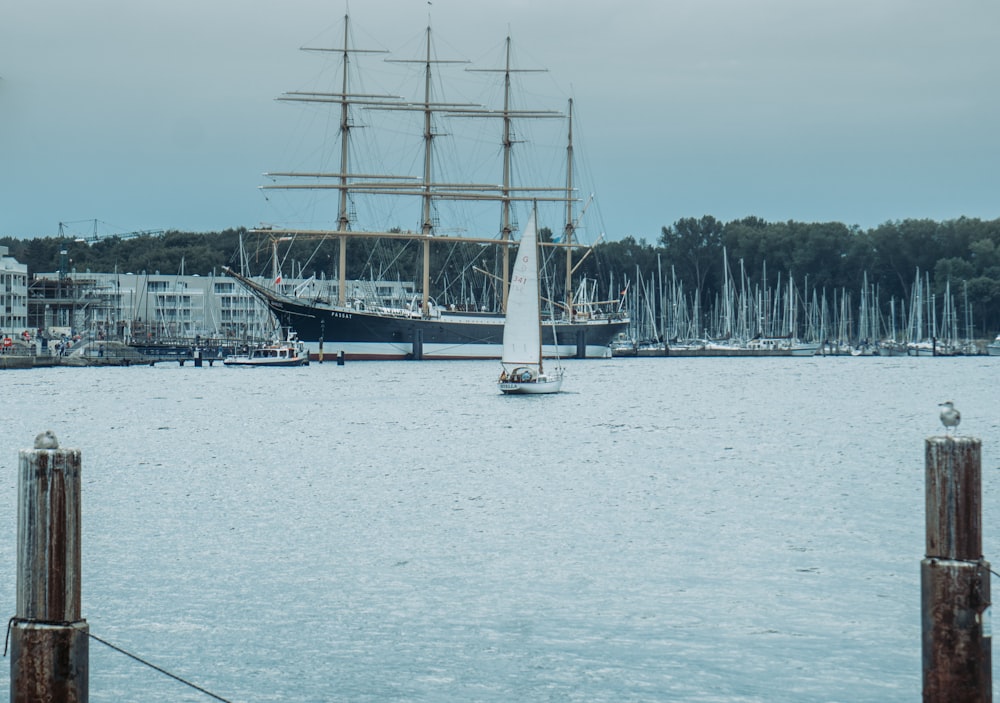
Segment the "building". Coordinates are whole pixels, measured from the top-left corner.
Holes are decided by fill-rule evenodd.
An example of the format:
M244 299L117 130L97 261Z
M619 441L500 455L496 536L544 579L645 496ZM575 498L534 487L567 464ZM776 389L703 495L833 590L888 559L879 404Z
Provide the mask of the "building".
M189 340L196 337L259 338L271 327L270 316L266 308L229 278L127 273L77 273L37 273L31 282L29 320L33 328L43 330L51 337L86 335L99 339L118 339L130 342Z
M9 255L9 249L5 246L0 246L0 334L9 337L22 334L28 327L28 285L27 264L21 264L15 259Z
M98 339L117 339L138 343L190 340L197 337L234 340L261 339L274 335L277 325L267 308L232 278L224 276L172 275L138 273L72 273L35 273L28 294L27 327L45 331L50 337L90 335ZM351 300L390 307L412 299L415 285L411 282L378 281L350 281L347 286ZM310 279L282 279L275 285L286 295L312 299L336 299L337 281Z

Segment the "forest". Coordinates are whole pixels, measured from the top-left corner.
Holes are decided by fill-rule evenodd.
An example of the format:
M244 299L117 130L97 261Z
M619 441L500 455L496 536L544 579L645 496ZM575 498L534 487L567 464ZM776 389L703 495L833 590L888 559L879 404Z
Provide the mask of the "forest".
M852 295L856 305L865 290L887 316L891 306L909 306L918 280L943 302L946 289L956 298L959 315L975 327L969 332L979 338L992 338L1000 329L1000 221L965 218L943 221L915 219L888 222L867 230L839 223L769 222L753 216L726 223L710 215L680 219L662 229L655 243L632 237L597 244L588 257L576 252L577 276L596 281L600 294L615 298L624 290L635 291L682 285L685 295L701 299L701 314L706 316L738 275L742 284L768 290L792 280L803 303L822 295L831 300ZM236 228L212 233L168 232L131 237L0 239L14 258L28 266L29 274L67 269L76 271L219 275L225 265L257 275L270 275L273 266L272 245L268 234ZM431 249L432 295L447 303L476 290L478 304L492 287L477 269L496 270L500 247L442 241ZM416 243L399 240L356 239L348 247L348 278L420 281L421 249ZM336 241L301 240L281 243L278 248L279 270L286 276L335 278L338 255ZM554 276L552 295L562 296L559 276ZM551 231L542 230L542 239L551 241Z

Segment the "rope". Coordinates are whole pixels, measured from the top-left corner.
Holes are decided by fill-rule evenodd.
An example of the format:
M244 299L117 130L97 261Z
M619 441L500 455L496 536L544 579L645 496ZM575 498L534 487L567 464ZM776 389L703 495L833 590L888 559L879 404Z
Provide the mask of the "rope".
M142 664L200 692L223 703L232 703L232 702L174 674L91 633L87 632L89 637L116 651L121 653ZM15 622L43 624L57 626L67 626L74 623L44 621L15 617L9 618L6 635L3 656L7 656L11 630Z
M975 564L981 567L985 564L985 559L981 558L978 560L956 560L964 563ZM988 568L989 573L1000 578L1000 574L999 574L991 568Z
M980 558L979 560L959 559L953 559L949 561L956 561L962 563L977 565L981 567L986 563L986 559ZM988 568L989 573L1000 578L1000 574L991 568ZM948 560L947 558L941 557L926 557L931 559Z
M5 644L4 648L3 657L6 658L8 648L10 633L12 627L14 622L17 619L16 616L10 618L8 622L7 630L5 640Z
M127 656L138 662L147 666L159 672L208 696L224 703L233 703L203 688L145 660L93 634L88 633L89 637L105 645L110 648Z
M22 618L14 616L9 619L6 633L3 657L7 655L11 629L16 621L17 623L38 624L56 627L69 627L75 623L68 621L53 621L30 618Z

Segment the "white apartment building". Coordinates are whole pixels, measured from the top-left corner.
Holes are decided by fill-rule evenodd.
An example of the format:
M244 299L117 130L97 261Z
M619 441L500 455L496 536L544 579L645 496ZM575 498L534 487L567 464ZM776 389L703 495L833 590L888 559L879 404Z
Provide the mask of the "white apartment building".
M32 328L45 328L51 335L92 333L105 338L122 338L130 342L202 338L259 339L275 333L276 323L267 308L234 279L226 276L170 275L139 273L81 273L74 271L67 274L51 273L35 274L30 293ZM393 281L349 281L347 289L351 299L389 306L413 296L414 283ZM282 293L295 297L332 300L337 296L337 281L310 279L282 279L277 286Z
M0 336L6 336L13 337L20 334L27 329L28 307L28 285L27 264L21 264L15 259L9 255L9 248L5 246L0 246L0 332Z
M108 338L124 338L129 341L176 339L192 339L196 337L259 338L273 327L271 315L259 301L229 277L119 273L80 273L75 271L64 275L57 273L35 274L32 284L32 321L52 334L93 333Z

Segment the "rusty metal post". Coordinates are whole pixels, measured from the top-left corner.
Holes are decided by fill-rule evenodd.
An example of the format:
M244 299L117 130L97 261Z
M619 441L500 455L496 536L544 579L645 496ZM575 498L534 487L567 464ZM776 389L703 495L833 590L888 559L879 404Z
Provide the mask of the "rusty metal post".
M11 703L88 703L89 626L81 617L81 463L79 449L59 449L57 440L50 431L36 436L34 450L21 450L19 454L17 540L16 615L10 625L11 647Z
M972 437L936 436L927 439L925 448L926 514L926 553L921 565L923 697L924 703L990 703L992 699L990 596L990 565L982 557L981 441Z

